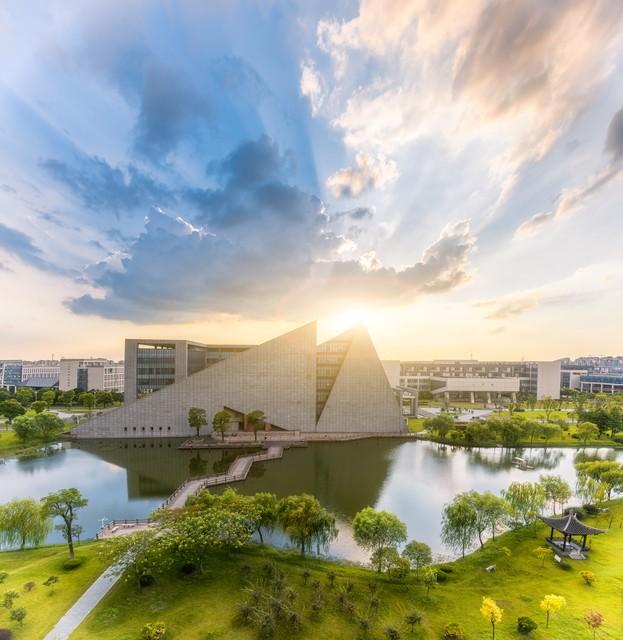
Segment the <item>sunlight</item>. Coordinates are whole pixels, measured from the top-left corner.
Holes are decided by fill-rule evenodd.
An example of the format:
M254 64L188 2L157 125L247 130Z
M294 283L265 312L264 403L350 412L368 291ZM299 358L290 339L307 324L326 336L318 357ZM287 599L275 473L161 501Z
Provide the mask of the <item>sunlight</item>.
M367 309L361 308L347 310L326 319L322 322L324 330L323 333L326 333L327 337L334 337L344 332L360 323L367 325L371 320L372 313Z

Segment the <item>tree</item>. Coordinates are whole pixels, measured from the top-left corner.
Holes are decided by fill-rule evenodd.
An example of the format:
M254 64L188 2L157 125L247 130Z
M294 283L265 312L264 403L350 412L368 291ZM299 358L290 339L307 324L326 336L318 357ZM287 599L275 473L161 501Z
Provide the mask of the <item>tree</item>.
M214 431L221 434L223 443L224 441L224 434L230 427L230 413L224 410L219 411L213 416L212 425Z
M112 393L110 391L98 390L95 393L95 402L96 406L106 407L111 406L114 404Z
M46 390L40 394L40 398L39 399L45 403L48 408L53 405L55 401L56 397L56 392L52 390Z
M542 424L534 420L524 420L522 427L524 436L530 438L530 445L532 446L534 439L540 435L542 431Z
M541 424L540 435L544 440L546 445L557 435L560 433L560 427L557 425L551 423Z
M550 417L553 411L555 411L558 405L558 401L550 397L546 396L541 399L539 404L541 409L544 411L545 415L546 422L550 422Z
M62 395L62 402L67 406L65 407L70 408L72 405L76 395L74 390L67 390L69 391L65 391Z
M32 415L24 414L16 417L13 422L13 429L18 439L22 442L27 442L36 438L38 435Z
M571 394L571 401L574 407L574 410L577 415L579 415L583 412L585 404L588 400L588 394L577 390L573 390Z
M429 566L424 569L422 579L423 579L423 583L426 588L426 595L428 596L431 588L437 584L437 576L438 572L437 567Z
M41 400L37 400L37 401L32 402L30 406L30 410L31 410L38 414L44 412L47 407L46 403Z
M202 408L192 407L188 409L188 421L189 427L196 429L197 437L199 437L201 427L207 425L206 410Z
M16 399L14 398L0 402L0 414L7 418L8 422L11 424L16 417L24 414L26 410Z
M495 532L502 524L507 519L509 511L508 506L505 500L488 492L480 493L472 491L464 495L475 511L476 517L475 526L481 548L484 546L483 535L485 531L490 530L493 539L495 539Z
M552 555L553 551L548 547L538 546L533 552L539 560L541 560L542 565L540 565L544 568L545 560Z
M29 405L35 399L35 395L32 389L27 387L23 387L17 389L14 394L14 399L18 402L25 407Z
M84 498L78 489L72 488L60 490L56 492L49 494L42 499L42 504L45 509L48 516L52 518L59 517L63 521L59 528L64 531L64 536L68 544L70 559L74 559L75 555L73 541L73 533L76 519L78 516L77 511L88 504L88 500Z
M453 417L446 413L439 413L438 415L425 419L424 424L425 428L437 432L441 440L443 440L448 432L454 428L455 422Z
M603 625L604 620L604 616L600 612L593 610L589 610L584 614L584 619L588 626L593 632L593 637L595 640L597 629Z
M370 507L366 507L357 513L353 520L353 532L356 543L364 549L373 553L381 549L394 548L406 541L407 533L406 525L393 514L383 511L376 511Z
M460 550L463 558L465 555L465 551L474 541L477 534L477 513L468 495L464 493L457 495L451 503L445 505L442 518L442 524L441 539L444 544L455 550Z
M89 416L95 405L95 394L88 392L80 394L79 399L80 404L88 410Z
M541 609L546 612L546 628L550 627L549 626L550 618L551 614L555 614L556 613L566 606L566 599L562 596L557 595L553 594L549 594L544 597L540 604Z
M491 624L492 630L492 640L495 640L495 625L501 623L502 619L503 611L491 597L483 597L482 603L480 609L481 615Z
M45 540L51 528L51 524L46 513L38 502L32 499L16 499L4 505L0 505L0 541L9 546L19 545L20 549L24 549L26 545L38 546Z
M50 575L43 583L43 585L50 589L50 594L53 594L55 591L55 587L58 582L59 582L59 578L54 575Z
M599 430L596 424L586 421L581 423L577 427L576 434L585 446L587 441L598 438L599 434Z
M544 493L545 499L551 501L554 515L556 514L556 507L559 503L562 512L564 509L564 504L571 498L572 494L571 486L558 475L542 475L539 477L539 481Z
M52 413L45 412L35 415L33 419L35 432L37 433L39 437L45 440L49 440L54 438L64 430L64 423L58 416Z
M14 590L10 590L3 593L2 606L7 609L12 609L15 600L19 598L20 594Z
M26 617L27 613L26 609L22 607L11 610L10 619L13 621L17 622L20 627L23 626L24 621Z
M417 610L409 612L405 618L405 622L410 628L411 633L413 633L415 626L421 624L423 617L423 613Z
M254 434L254 439L257 440L257 432L264 429L265 427L266 418L264 412L260 410L255 410L247 414L246 417L247 424Z
M278 503L275 494L264 492L257 492L252 498L257 511L255 522L255 527L260 539L260 543L264 542L262 530L269 532L273 530L277 521L277 511Z
M312 549L315 544L318 548L327 546L331 541L337 537L337 530L334 516L323 508L315 497L307 494L287 496L280 500L277 507L277 520L292 542L299 547L301 555Z
M536 521L540 514L545 504L545 496L542 488L538 483L520 482L512 482L507 489L502 491L502 495L508 503L514 520L524 525L530 524Z
M403 557L408 559L412 568L416 570L416 575L419 577L420 569L431 564L432 562L432 552L430 547L425 543L414 540L408 542L402 553Z

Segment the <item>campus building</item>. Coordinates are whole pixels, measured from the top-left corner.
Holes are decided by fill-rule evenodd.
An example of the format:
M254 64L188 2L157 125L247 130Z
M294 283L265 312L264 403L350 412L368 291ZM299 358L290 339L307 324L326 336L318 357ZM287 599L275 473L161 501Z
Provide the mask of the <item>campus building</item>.
M231 430L245 430L246 415L256 409L265 412L267 429L307 432L340 433L370 432L379 433L402 432L405 427L398 400L391 387L370 337L364 327L360 326L320 345L316 342L316 326L314 322L257 346L231 353L197 372L189 374L120 408L99 416L72 431L79 438L160 437L187 437L195 431L188 426L188 410L192 407L205 408L209 423L215 413L226 410L231 414ZM209 434L212 426L208 424L202 431Z
M104 358L64 358L60 360L59 375L59 391L65 391L77 389L84 391L98 390L122 393L124 389L124 363L114 361Z

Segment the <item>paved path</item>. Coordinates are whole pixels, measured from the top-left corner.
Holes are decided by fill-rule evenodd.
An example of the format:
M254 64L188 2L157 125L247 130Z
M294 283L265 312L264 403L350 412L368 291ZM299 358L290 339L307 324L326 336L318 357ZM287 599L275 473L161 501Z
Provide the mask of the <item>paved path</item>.
M114 567L110 567L104 571L84 593L58 622L52 630L45 636L44 640L66 640L111 589L121 576L120 574L115 574Z

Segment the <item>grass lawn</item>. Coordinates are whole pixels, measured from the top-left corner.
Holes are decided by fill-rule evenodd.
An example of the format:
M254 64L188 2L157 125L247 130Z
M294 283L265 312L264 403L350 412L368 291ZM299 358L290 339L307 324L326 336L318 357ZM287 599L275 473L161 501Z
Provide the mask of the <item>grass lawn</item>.
M18 440L13 430L0 430L0 457L4 452L9 453L24 446L19 440Z
M446 580L426 595L424 587L413 576L403 583L380 577L370 570L348 565L301 559L297 555L268 548L253 547L239 553L214 556L209 569L203 577L183 577L176 575L161 579L140 593L132 583L120 582L72 636L72 640L102 639L109 640L136 640L145 622L161 620L167 624L169 640L244 640L259 637L252 629L238 625L235 620L237 605L247 599L244 565L251 567L251 575L259 576L263 565L270 560L285 573L287 583L297 590L297 607L302 616L302 627L295 637L304 640L352 640L360 637L357 625L338 609L336 597L347 580L354 582L353 602L359 615L367 610L370 597L368 584L371 579L377 580L380 609L373 617L369 639L382 640L386 626L395 626L404 638L437 639L446 622L459 622L465 629L467 640L484 640L491 637L491 629L479 613L482 596L492 596L504 610L503 620L496 630L498 640L516 640L527 637L536 640L578 640L593 637L582 617L588 608L599 610L605 617L604 627L597 634L601 640L623 638L621 551L623 547L623 501L610 503L614 520L608 533L593 540L589 560L570 562L566 571L549 558L543 567L532 551L544 543L545 528L541 526L507 533L469 556L452 564ZM551 593L565 596L568 606L552 618L549 629L545 630L545 615L538 606L543 596ZM321 583L326 604L320 622L311 621L309 613L311 582L316 579ZM526 615L538 622L539 628L530 636L521 636L516 630L516 617ZM424 623L412 635L403 619L415 608L424 613ZM592 570L598 578L594 586L586 586L578 572L582 570ZM607 527L610 515L587 520L596 526ZM336 588L329 588L328 573L331 569L337 573ZM311 573L310 584L304 585L303 572L307 568ZM489 575L484 569L495 562L498 571ZM283 630L275 638L285 638L294 634ZM512 550L509 558L502 550L504 546Z
M10 611L0 607L0 628L5 627L13 630L15 640L40 640L54 625L105 568L96 555L97 543L84 543L76 547L76 557L84 559L83 565L70 571L63 570L63 562L69 557L66 545L49 546L21 551L0 552L0 571L6 571L10 575L0 586L0 594L13 589L21 595L14 603L15 608L23 607L28 612L22 628L10 620ZM50 575L56 575L59 579L53 594L42 584ZM31 581L37 584L31 591L24 590L24 585Z
M424 418L414 418L410 417L408 420L408 428L410 432L419 432L424 430Z

